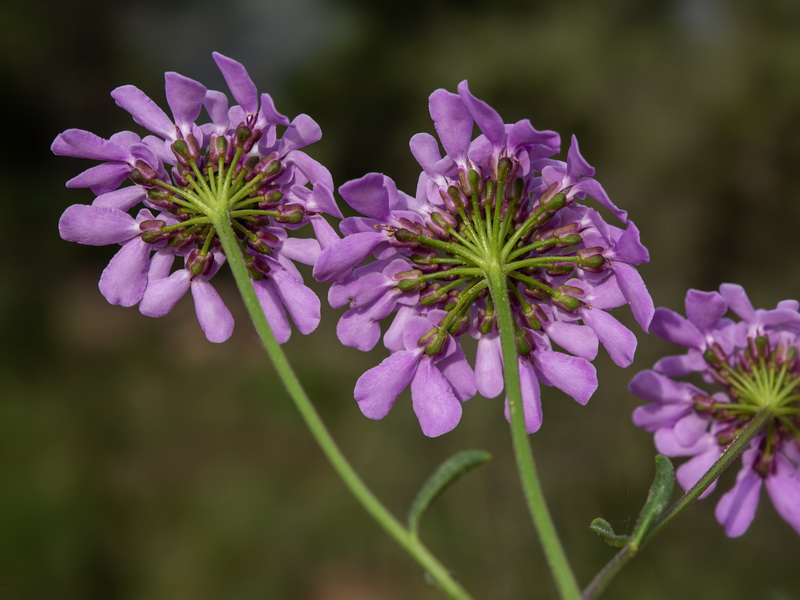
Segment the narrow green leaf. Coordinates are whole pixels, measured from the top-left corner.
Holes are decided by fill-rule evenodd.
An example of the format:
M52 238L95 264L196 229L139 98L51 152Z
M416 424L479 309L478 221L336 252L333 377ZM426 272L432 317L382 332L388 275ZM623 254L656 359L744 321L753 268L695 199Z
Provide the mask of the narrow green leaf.
M408 517L408 530L416 536L421 516L430 504L449 486L465 473L489 461L491 457L490 453L480 450L467 450L454 455L438 467L421 488L411 506Z
M640 513L635 527L631 537L631 545L636 548L666 507L672 494L675 481L673 465L668 458L660 454L655 457L656 470L654 480L649 491L647 499Z
M600 518L596 518L590 523L590 528L601 537L610 545L617 547L624 547L629 541L629 536L619 535L615 533L610 523L604 519Z

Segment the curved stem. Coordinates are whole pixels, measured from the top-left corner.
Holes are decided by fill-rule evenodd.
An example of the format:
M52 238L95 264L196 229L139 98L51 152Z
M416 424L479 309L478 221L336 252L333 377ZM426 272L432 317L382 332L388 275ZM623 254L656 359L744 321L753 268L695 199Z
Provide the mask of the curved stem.
M339 449L301 385L286 356L273 334L258 301L232 228L227 210L223 208L214 216L213 221L238 287L250 316L261 340L281 380L313 436L332 465L349 489L366 510L431 576L440 590L454 600L471 600L469 595L430 551L391 514L366 486Z
M524 418L518 364L518 358L514 337L514 324L506 282L506 278L499 265L495 265L486 272L490 293L495 306L503 356L505 384L508 398L511 423L512 440L522 487L535 528L560 594L562 600L577 600L581 599L580 590L557 534L545 500L535 465Z
M658 518L654 524L637 545L629 544L622 548L601 570L583 592L583 600L590 600L598 596L607 586L611 580L639 551L667 525L696 501L699 496L735 461L748 446L754 437L758 434L773 415L771 410L765 409L758 413L742 432L724 451L720 457L695 485Z

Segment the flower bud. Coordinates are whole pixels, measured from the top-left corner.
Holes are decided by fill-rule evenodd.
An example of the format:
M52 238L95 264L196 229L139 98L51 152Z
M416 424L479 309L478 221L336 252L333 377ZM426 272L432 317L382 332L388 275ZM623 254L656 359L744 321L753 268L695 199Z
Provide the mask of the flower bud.
M568 275L574 271L574 264L565 262L563 263L557 263L546 266L546 273L551 276L556 277L566 275Z
M141 159L134 161L134 167L131 171L130 178L133 182L139 185L150 186L155 184L155 180L158 179L158 175L156 171Z
M425 347L425 353L429 356L435 356L441 352L447 339L447 334L441 331L439 327L434 327L424 334L418 341L418 345Z
M303 206L299 204L288 204L284 205L280 205L275 208L279 215L275 217L276 222L297 224L305 217L305 210Z
M258 229L252 236L247 239L247 244L258 253L265 254L269 254L273 246L277 244L280 240L275 235L262 229Z
M259 208L263 210L266 210L273 206L281 201L283 197L283 193L277 190L267 190L267 188L263 188L263 201L258 204Z
M518 355L526 356L532 352L536 345L525 330L517 330L515 333L515 344Z
M578 259L578 267L589 272L600 272L605 264L606 260L602 253L606 250L604 248L597 246L598 247L585 248L578 251L576 255Z
M178 139L172 143L171 147L174 155L182 166L188 166L191 162L196 161L199 157L199 152L195 144L194 153L188 143L182 139Z
M153 243L163 239L169 235L169 233L164 231L166 224L164 220L144 220L139 223L139 226L142 231L141 240L147 243Z
M577 295L583 295L583 290L573 286L562 285L557 287L551 301L556 306L564 310L571 311L577 310L580 307L581 303L579 299L574 296Z
M513 162L507 157L503 157L498 161L497 172L497 178L498 182L507 182L512 171L514 167Z
M569 234L562 237L556 237L556 246L560 248L569 246L576 245L582 242L581 235L572 233L574 234ZM601 260L600 266L605 262ZM602 259L602 255L599 256Z
M204 254L199 250L195 248L189 254L186 260L186 269L190 271L193 276L206 275L212 268L214 261L213 254L209 253Z
M537 312L538 306L534 305L528 305L522 309L521 313L522 315L533 330L538 331L542 329L542 322L538 317Z
M415 270L399 273L394 276L395 279L399 280L397 286L401 291L406 292L418 291L424 288L426 284L425 280L421 279L422 275L421 270Z
M398 229L394 231L394 236L397 241L402 244L407 244L411 246L416 245L419 241L419 234L415 233L406 229Z
M455 318L447 329L447 330L452 336L456 337L464 333L467 329L469 325L470 321L469 315L464 314L459 317Z
M494 312L490 312L484 309L479 309L478 314L478 329L482 334L486 334L490 333L495 324L496 318Z

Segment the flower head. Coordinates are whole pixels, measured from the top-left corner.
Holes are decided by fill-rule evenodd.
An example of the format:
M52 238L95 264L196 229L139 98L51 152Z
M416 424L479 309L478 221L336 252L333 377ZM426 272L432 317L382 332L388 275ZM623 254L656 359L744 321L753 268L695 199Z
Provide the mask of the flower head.
M754 309L742 286L724 283L718 292L688 291L686 298L686 318L666 308L656 309L651 328L658 336L688 349L685 354L661 359L653 368L639 373L631 380L630 390L650 403L635 410L633 418L635 424L653 433L658 451L668 456L690 456L690 460L677 469L676 478L685 490L691 488L720 457L727 447L756 417L768 410L769 417L763 430L753 438L742 456L742 467L732 489L722 496L716 508L716 517L730 537L743 535L754 518L763 483L778 513L800 534L800 349L800 315L797 301L783 301L772 310ZM709 389L678 379L691 374L699 374ZM711 494L715 483L703 495ZM727 317L729 312L739 320Z
M269 94L259 95L243 65L215 52L214 58L237 104L230 106L227 97L173 71L165 74L166 97L171 117L142 91L128 84L110 93L118 105L130 113L134 121L153 134L143 138L132 132L119 132L106 140L84 130L70 129L60 134L51 145L55 154L103 161L67 182L68 187L89 187L97 196L92 205L72 205L62 215L59 226L63 239L91 245L122 244L100 279L100 290L110 303L128 306L139 304L142 313L153 317L167 314L181 296L191 289L200 325L210 341L221 342L231 336L233 317L209 281L226 258L216 231L221 220L233 225L239 247L268 320L280 342L288 340L291 331L286 312L304 334L314 330L319 322L319 300L304 283L293 261L313 265L322 248L338 237L320 214L341 217L332 195L333 181L327 170L299 149L321 138L319 126L305 114L290 121L276 110ZM310 222L317 239L293 239L286 233ZM197 124L202 108L207 112L211 122ZM135 219L127 213L138 205L145 205ZM175 260L183 265L173 272ZM119 188L128 179L132 185Z
M344 219L340 227L345 237L323 250L313 272L316 279L335 282L328 297L333 307L347 307L337 329L341 342L362 350L372 349L381 337L380 320L395 315L382 340L393 355L359 379L355 395L366 417L382 418L403 389L411 383L412 399L424 433L434 436L454 428L462 411L453 398L463 402L477 392L492 398L504 390L496 311L487 281L491 273L501 273L513 308L527 431L536 431L542 422L538 383L558 387L580 403L586 403L598 385L592 363L601 342L618 365L629 365L636 346L635 335L605 311L629 303L639 324L646 329L653 314L653 304L635 266L648 261L648 254L627 214L611 202L572 138L566 162L551 158L560 151L558 134L534 129L528 120L506 125L495 110L471 94L465 81L454 94L440 88L430 96L430 111L439 140L424 132L411 137L411 150L422 169L414 197L399 190L389 177L374 172L340 187L341 198L364 216ZM430 377L437 367L444 375L433 385L439 392L422 397L421 386L414 387L415 377ZM478 338L474 372L467 362L459 343L466 336ZM623 229L608 224L599 211L583 203L589 196L622 221ZM444 364L459 372L458 377L448 377ZM416 331L421 323L429 324L424 331Z

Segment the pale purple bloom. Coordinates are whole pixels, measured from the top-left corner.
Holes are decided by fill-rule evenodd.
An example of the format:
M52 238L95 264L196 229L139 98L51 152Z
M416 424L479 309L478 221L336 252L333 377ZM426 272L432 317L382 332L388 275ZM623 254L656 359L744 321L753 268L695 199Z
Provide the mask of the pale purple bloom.
M667 357L656 363L653 370L642 371L631 380L630 390L649 403L634 410L633 419L635 424L653 433L657 450L665 455L691 457L676 470L676 479L685 490L691 488L720 457L727 447L760 410L770 411L772 417L750 443L742 456L742 467L732 488L721 497L716 508L716 517L731 538L744 534L755 516L761 490L764 486L778 513L800 534L800 381L800 315L797 301L782 301L774 310L754 309L742 286L724 283L718 292L688 291L685 305L686 317L665 308L656 309L651 330L666 340L687 348L685 355ZM718 390L712 392L677 378L698 373L705 382ZM714 490L715 482L700 497L708 496Z
M601 343L620 367L630 365L636 346L636 336L606 311L629 303L640 326L646 330L653 313L653 303L635 267L649 260L634 223L611 202L573 139L565 163L552 157L559 152L559 134L537 130L526 120L507 125L495 110L471 94L465 81L455 94L441 89L430 95L430 112L439 140L424 132L411 137L410 149L422 169L414 196L399 191L391 178L373 172L340 186L341 197L362 216L345 218L339 226L344 237L323 249L313 271L318 280L334 282L328 298L333 307L347 307L336 331L342 344L370 351L381 339L380 321L391 319L382 341L392 355L360 379L356 394L363 413L372 418L382 418L422 364L424 376L434 378L433 368L446 362L464 334L478 339L474 378L466 359L456 361L470 385L454 395L463 401L478 392L487 397L499 396L504 388L502 359L494 311L486 287L486 265L501 260L507 265L507 283L516 322L521 385L527 430L533 433L541 424L540 383L558 388L584 405L598 386L592 361ZM457 424L455 404L446 402L448 419L437 419L418 409L421 390L412 384L412 401L423 431L429 436L446 432ZM589 196L622 221L623 229L608 224L598 210L587 205ZM408 330L419 318L431 323L426 334L409 339ZM436 389L443 390L442 380L437 378Z
M191 290L199 322L209 341L224 342L233 331L233 316L209 281L226 259L212 222L219 204L225 203L259 300L279 342L288 341L291 331L288 316L303 334L313 331L320 321L320 301L304 283L294 261L313 266L322 249L340 238L321 214L342 217L333 199L333 182L328 170L300 149L320 139L320 127L305 114L291 121L277 111L269 94L259 94L242 64L214 52L214 57L236 103L229 107L228 97L178 73L165 73L166 96L171 116L136 86L124 85L111 93L116 103L152 134L142 138L131 132L120 132L106 140L83 130L71 129L59 135L51 147L55 154L103 161L67 182L68 187L89 187L97 196L91 206L75 205L66 210L59 225L63 239L91 245L122 244L122 248L111 261L100 280L100 290L110 303L128 306L139 304L142 313L153 317L166 315L180 298ZM289 238L286 232L310 224L316 237L304 239ZM134 220L127 212L142 204L146 207ZM197 124L204 108L211 121ZM129 178L132 185L118 187Z

